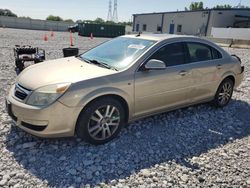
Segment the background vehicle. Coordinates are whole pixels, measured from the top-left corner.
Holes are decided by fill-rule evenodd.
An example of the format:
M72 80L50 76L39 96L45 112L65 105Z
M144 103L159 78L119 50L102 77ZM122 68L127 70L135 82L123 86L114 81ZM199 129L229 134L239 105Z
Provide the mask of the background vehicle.
M38 136L47 137L73 136L75 133L80 137L93 144L103 144L116 137L125 123L154 114L200 103L211 101L218 107L225 107L229 102L233 93L233 88L239 86L243 77L244 69L239 58L230 55L214 43L195 37L168 35L158 35L139 35L123 36L107 42L77 57L54 60L25 69L17 79L17 83L13 86L7 99L8 112L21 128L30 133Z
M79 31L79 26L80 25L76 24L72 26L70 26L68 27L68 31L74 33Z

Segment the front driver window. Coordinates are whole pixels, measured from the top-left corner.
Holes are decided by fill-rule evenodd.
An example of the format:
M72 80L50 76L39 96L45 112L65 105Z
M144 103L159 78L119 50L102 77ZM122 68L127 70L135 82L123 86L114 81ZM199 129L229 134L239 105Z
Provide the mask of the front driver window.
M169 66L173 66L180 65L185 63L185 52L183 43L179 42L180 43L175 43L167 45L158 50L155 54L152 55L150 59L154 59L162 61L169 67Z

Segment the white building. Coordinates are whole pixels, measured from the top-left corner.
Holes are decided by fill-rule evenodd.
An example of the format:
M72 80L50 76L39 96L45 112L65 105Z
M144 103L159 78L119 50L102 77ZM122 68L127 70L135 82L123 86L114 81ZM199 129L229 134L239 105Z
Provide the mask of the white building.
M206 36L210 36L211 34L212 27L220 27L224 28L231 27L250 27L250 9L240 9L211 9L196 11L186 11L168 12L152 13L134 14L133 27L133 31L140 32L138 31L144 32L163 33L178 34L195 35Z

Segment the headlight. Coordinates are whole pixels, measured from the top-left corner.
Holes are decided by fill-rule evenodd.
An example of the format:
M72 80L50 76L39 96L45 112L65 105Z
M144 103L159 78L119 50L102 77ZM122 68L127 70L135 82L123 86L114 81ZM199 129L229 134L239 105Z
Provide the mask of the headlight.
M26 103L30 105L37 106L44 106L49 105L55 101L62 95L64 94L69 87L70 85L70 83L65 83L61 84L57 84L45 86L38 89L33 92L32 93L28 99Z

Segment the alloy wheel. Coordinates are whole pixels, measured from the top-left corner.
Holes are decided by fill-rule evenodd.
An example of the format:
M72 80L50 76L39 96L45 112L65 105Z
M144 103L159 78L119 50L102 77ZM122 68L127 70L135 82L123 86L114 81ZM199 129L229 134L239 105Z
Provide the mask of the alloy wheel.
M115 106L109 105L105 105L95 110L95 111L92 115L89 120L88 127L88 131L90 135L93 139L100 140L105 140L109 138L115 133L119 126L121 120L119 111Z
M218 100L220 104L220 105L224 105L228 103L231 98L233 90L233 89L232 85L228 82L225 82L221 89L221 91L219 93Z

